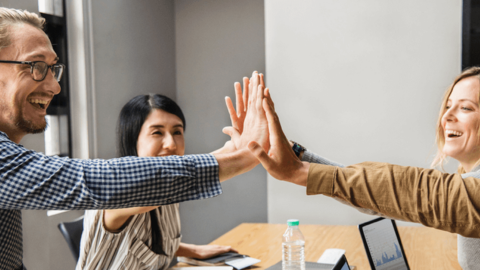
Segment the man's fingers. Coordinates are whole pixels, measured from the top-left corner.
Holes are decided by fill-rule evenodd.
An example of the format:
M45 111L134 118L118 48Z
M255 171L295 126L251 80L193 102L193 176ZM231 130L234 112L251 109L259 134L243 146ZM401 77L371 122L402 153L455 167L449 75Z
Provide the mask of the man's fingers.
M229 113L232 125L233 126L238 129L238 120L236 112L231 99L227 96L225 98L227 109Z
M254 141L250 141L247 146L250 151L260 162L264 168L268 171L271 166L273 165L273 161L271 157L269 157L267 153L265 151L259 144Z
M256 101L257 97L258 86L255 82L256 79L253 76L251 82L251 83L249 87L250 92L249 95L249 100L248 105L249 103L249 108L247 109L250 109L250 106L254 106L256 105ZM254 73L255 75L255 72Z
M270 107L271 106L274 110L275 106L274 108L274 103L271 97L269 88L265 88L264 93L265 98L267 101Z
M260 78L260 84L264 87L265 87L264 76L262 73L259 74Z
M242 89L240 83L236 82L238 83L235 83L235 87L236 103L236 111L238 116L241 116L244 112L244 103L242 95Z
M285 136L282 129L279 119L274 110L268 103L266 99L264 99L263 103L263 107L266 113L266 115L268 123L269 132L270 136L277 136L277 139ZM273 144L273 142L271 139L270 143Z
M243 80L243 97L244 111L246 111L248 106L249 90L249 82L250 84L248 77L244 77Z
M258 85L257 96L256 103L256 107L258 111L262 111L262 102L264 98L263 97L264 92L263 87L262 85Z
M243 103L242 90L241 85L239 82L235 82L234 86L236 101L236 110L238 114L242 113L244 111L243 106L244 105Z
M223 133L230 136L233 142L234 141L238 141L240 138L240 134L237 129L236 129L233 127L224 127L222 130Z
M249 100L251 99L252 89L254 82L254 78L255 70L252 74L252 75L249 79L249 89L248 94L249 92L248 96L249 94Z

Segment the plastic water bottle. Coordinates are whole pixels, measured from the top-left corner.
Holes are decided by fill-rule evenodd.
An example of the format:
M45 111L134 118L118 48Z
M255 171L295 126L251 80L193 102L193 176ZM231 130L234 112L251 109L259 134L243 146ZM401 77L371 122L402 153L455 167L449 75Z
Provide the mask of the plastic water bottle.
M305 240L303 235L299 229L299 219L288 219L287 222L288 227L283 235L282 250L282 270L305 270L305 259L304 252Z

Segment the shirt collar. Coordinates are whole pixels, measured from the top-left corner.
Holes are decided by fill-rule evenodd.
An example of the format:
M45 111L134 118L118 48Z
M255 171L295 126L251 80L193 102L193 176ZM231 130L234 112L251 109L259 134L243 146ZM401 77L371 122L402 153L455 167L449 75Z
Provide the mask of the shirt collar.
M5 132L1 131L0 132L0 136L3 136L10 140L8 136Z
M480 171L480 165L477 165L476 167L471 170L471 172L476 172Z

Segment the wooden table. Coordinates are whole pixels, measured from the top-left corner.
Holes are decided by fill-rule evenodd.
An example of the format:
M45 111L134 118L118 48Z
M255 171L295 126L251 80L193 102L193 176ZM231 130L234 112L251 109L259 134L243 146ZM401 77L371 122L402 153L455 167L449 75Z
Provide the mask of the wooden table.
M457 239L455 234L429 228L419 227L399 227L399 233L403 244L407 259L411 269L461 269L457 260ZM281 260L282 236L287 227L285 224L257 224L243 223L212 242L211 244L228 245L233 247L241 253L262 260L256 266L255 270L265 269ZM350 264L356 266L358 270L369 270L370 268L357 226L299 225L300 229L305 237L305 251L306 261L316 261L327 248L338 248L346 250L346 257Z

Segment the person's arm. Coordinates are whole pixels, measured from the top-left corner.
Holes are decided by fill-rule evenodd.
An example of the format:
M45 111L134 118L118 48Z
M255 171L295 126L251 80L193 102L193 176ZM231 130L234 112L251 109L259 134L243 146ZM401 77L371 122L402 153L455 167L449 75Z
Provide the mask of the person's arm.
M460 234L469 237L480 237L480 197L477 193L480 188L480 180L471 177L462 178L460 174L446 174L437 170L398 166L385 163L376 163L368 162L342 168L327 165L306 163L298 160L290 147L282 130L278 117L275 113L273 102L268 94L264 104L269 125L271 149L268 154L255 142L249 143L249 148L260 161L267 171L275 178L306 186L308 195L321 194L350 202L354 206L369 209L393 218L416 222L432 227Z
M191 200L209 198L221 194L221 182L252 169L259 162L250 152L246 146L249 141L254 140L260 143L264 149L269 149L267 123L262 106L263 90L257 79L257 86L250 90L251 95L248 99L248 111L245 117L243 133L239 134L237 130L226 130L236 139L235 152L213 154L160 157L128 157L106 160L84 160L46 156L26 149L10 141L3 132L0 139L0 208L7 209L69 210L74 209L107 209L162 205Z
M340 163L332 161L317 154L307 149L302 153L301 154L300 158L301 160L306 162L313 163L328 165L340 167L346 167L346 166Z
M125 224L133 215L145 213L158 208L158 206L146 206L144 207L137 207L117 209L108 209L104 210L103 221L104 226L107 231L114 233L120 231Z
M480 238L480 197L478 193L480 186L480 181L472 176L462 179L461 175L443 173L437 170L412 167L407 167L383 163L366 162L344 168L315 164L311 165L307 182L307 195L321 194L346 200L359 207L371 209L393 218L421 223L427 226L460 234L464 236Z
M228 252L234 252L238 253L238 251L234 249L229 246L213 245L196 245L192 244L180 243L179 247L175 255L178 256L188 257L198 259L205 259L209 258Z
M46 210L59 209L101 209L124 208L142 206L164 205L178 202L208 198L221 194L221 187L220 182L228 179L255 166L259 162L246 150L240 150L230 154L173 156L160 158L154 157L128 157L106 160L84 160L54 157L50 157L24 148L10 141L4 134L0 139L0 177L0 209L41 209Z
M213 155L193 155L180 157L176 156L160 158L145 158L129 157L107 160L84 160L46 156L26 149L8 140L4 133L0 137L0 200L0 209L103 209L142 206L160 205L215 196L221 193L218 163Z

